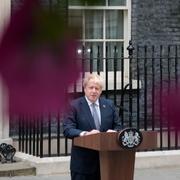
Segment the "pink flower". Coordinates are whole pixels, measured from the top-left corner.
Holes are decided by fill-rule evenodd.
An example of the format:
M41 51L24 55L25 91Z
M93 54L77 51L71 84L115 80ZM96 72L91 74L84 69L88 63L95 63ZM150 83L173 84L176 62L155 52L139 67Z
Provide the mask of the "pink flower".
M168 87L163 87L161 88L155 90L157 90L157 94L155 100L156 104L155 105L155 114L157 118L156 121L157 121L156 123L163 128L168 129L166 128L171 128L175 130L180 130L180 89L178 88L172 87L166 88ZM172 82L171 80L171 84L174 84L173 80Z
M176 91L176 92L168 94L165 98L165 104L163 104L163 109L164 107L167 111L166 114L166 118L165 118L163 118L163 122L166 119L167 119L168 123L169 121L168 126L171 128L173 128L177 130L180 130L180 92L178 91ZM164 115L162 115L163 117L164 117Z
M62 15L59 15L55 10L51 12L41 6L38 0L26 0L22 8L13 15L0 44L0 72L8 88L9 98L9 110L11 114L21 114L29 113L27 114L56 113L61 111L67 102L67 88L78 78L79 72L75 50L76 50L77 43L69 28L64 23Z

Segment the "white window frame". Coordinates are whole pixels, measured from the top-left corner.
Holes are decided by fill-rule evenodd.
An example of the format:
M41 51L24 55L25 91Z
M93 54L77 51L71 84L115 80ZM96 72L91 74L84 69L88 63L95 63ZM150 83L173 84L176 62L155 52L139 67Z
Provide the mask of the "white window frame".
M123 38L124 39L107 39L104 37L103 38L102 40L103 44L103 52L104 52L103 56L105 57L105 42L109 42L108 41L112 42L114 41L123 42L124 50L124 57L128 57L128 52L126 48L127 48L129 44L129 40L131 39L131 0L126 0L126 5L122 6L108 6L108 0L106 0L106 6L69 6L69 9L72 10L103 10L104 12L107 10L123 10L124 14L124 28L123 33L124 31ZM129 83L129 59L125 59L124 62L124 86ZM108 71L108 87L109 89L113 89L114 85L113 82L114 84L113 78L114 80L114 72L110 71L109 73ZM117 77L117 89L121 89L121 72L119 71L118 70L116 75ZM82 42L94 42L97 40L95 39L90 40L92 39L85 40L85 37L82 37ZM137 88L137 80L132 80L132 84L133 88ZM78 86L79 88L82 83L82 76L78 82ZM103 77L104 81L105 79L105 73L104 71L99 74ZM105 15L102 16L104 17L103 21L105 21ZM105 27L104 26L103 29L104 32L105 31ZM102 41L98 39L97 42ZM102 66L105 67L105 64ZM83 22L84 24L84 20L83 18ZM83 35L85 34L83 31ZM105 33L103 32L104 35L105 36ZM105 23L103 23L104 25L105 26ZM84 27L83 30L84 32Z

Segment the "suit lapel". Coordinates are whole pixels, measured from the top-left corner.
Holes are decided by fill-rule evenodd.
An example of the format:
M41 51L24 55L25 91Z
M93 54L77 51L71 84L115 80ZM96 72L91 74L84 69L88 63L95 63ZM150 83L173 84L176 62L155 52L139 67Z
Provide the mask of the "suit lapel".
M94 120L91 113L89 106L84 96L81 101L82 108L81 106L81 108L84 112L84 114L88 117L86 119L90 125L92 129L95 129L95 125Z

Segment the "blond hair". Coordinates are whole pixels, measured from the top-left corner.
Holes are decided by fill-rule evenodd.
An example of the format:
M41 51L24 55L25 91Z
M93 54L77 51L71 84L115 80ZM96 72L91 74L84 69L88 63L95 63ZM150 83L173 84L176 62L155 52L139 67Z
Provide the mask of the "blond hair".
M91 80L96 83L102 88L103 88L103 79L97 74L90 74L86 75L83 81L83 87L85 88L90 80Z

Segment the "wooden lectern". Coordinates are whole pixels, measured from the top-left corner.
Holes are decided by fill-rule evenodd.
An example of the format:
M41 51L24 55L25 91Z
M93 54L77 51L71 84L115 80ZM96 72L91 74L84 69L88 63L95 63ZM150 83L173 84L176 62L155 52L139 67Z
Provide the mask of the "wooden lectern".
M101 180L133 180L134 174L135 154L137 150L149 150L153 149L157 147L157 132L151 131L143 131L142 133L143 139L142 143L137 148L129 150L127 150L123 148L119 145L118 138L118 133L116 132L107 133L103 132L102 133L85 136L79 137L74 138L74 142L73 140L74 145L99 151L100 157Z

